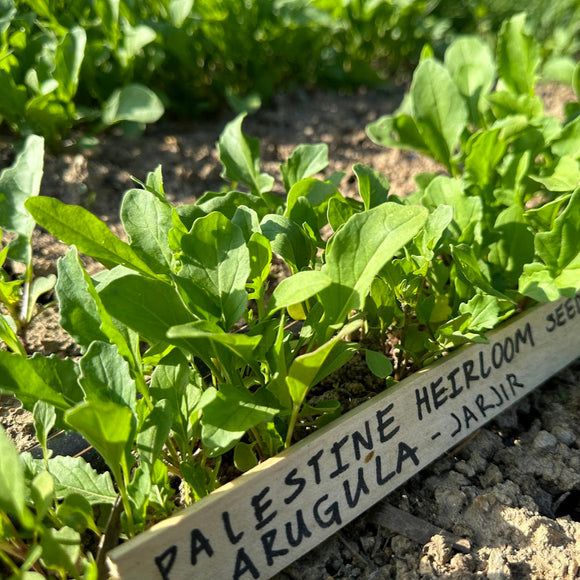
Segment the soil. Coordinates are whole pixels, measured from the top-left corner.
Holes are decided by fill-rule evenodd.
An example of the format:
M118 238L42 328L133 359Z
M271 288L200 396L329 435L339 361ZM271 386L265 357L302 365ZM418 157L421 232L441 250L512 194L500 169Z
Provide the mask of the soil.
M433 526L438 530L426 543L423 534L405 533L396 520L382 518L379 510L374 508L278 575L278 580L455 578L526 579L550 580L580 578L580 359L477 433L469 442L449 453L385 499L389 504L422 520L425 530ZM195 123L164 122L151 127L140 138L128 139L115 132L101 138L98 148L83 151L70 146L58 154L47 153L41 193L85 206L120 233L118 211L123 192L134 186L131 176L144 180L147 173L161 163L167 196L176 203L190 202L204 192L218 190L223 186L215 144L231 114ZM391 93L362 91L352 94L301 91L277 96L271 103L245 121L244 132L261 140L262 169L278 177L278 165L300 143L328 143L330 162L329 172L346 171L341 190L354 197L357 182L351 167L361 161L389 176L393 193L404 195L415 191L414 175L423 172L444 172L438 164L413 153L376 147L365 135L364 125L397 108L403 92L395 88ZM78 355L69 336L59 328L56 308L50 305L33 320L26 337L28 351L71 356ZM0 421L21 451L35 444L32 418L12 397L0 396ZM44 231L35 231L36 256L35 275L55 273L57 260L67 248ZM373 394L377 385L355 362L334 378L353 402ZM559 116L571 93L566 87L550 85L540 88L548 110ZM14 155L10 138L0 136L0 168L10 164ZM453 542L453 536L463 538L459 545ZM92 271L96 266L87 261Z

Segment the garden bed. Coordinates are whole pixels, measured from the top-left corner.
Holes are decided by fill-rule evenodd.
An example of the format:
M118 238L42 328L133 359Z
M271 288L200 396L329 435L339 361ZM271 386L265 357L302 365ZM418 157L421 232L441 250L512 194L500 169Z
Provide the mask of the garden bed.
M574 578L578 569L578 526L574 521L579 490L578 431L578 369L571 366L554 384L503 415L493 427L481 431L470 445L454 452L454 458L440 460L392 496L391 502L439 527L473 539L469 554L455 554L444 539L436 538L425 547L423 557L418 545L389 530L389 523L367 514L313 554L287 568L286 577L320 578L389 577L431 577L436 575L466 577L497 573L507 577ZM213 145L224 125L221 119L214 126L170 127L169 136L162 136L167 127L155 127L138 141L127 141L119 137L109 137L97 152L48 158L42 193L59 195L69 202L81 201L115 227L120 193L131 186L129 174L141 177L157 163L163 163L166 188L174 201L185 201L205 190L213 190L219 180ZM397 194L413 191L412 176L421 171L438 171L439 166L414 154L380 149L366 140L362 127L381 113L394 109L383 95L369 94L338 96L322 93L279 97L277 105L248 120L248 132L264 138L266 169L285 157L297 142L329 142L334 169L349 168L355 161L363 161L388 175ZM63 352L74 355L67 337L58 331L54 311L49 310L35 320L28 336L29 349L46 353ZM44 260L37 267L38 274L54 272L54 259L65 247L54 243L46 233L36 233ZM341 372L353 398L366 398L364 391L374 379L346 368ZM11 428L21 415L5 409L4 424ZM15 438L30 431L30 421L24 421ZM570 326L561 328L560 342L567 343ZM501 530L501 534L490 533L491 522ZM355 180L352 173L345 179L352 185ZM540 354L542 361L552 356ZM29 444L22 440L21 449Z

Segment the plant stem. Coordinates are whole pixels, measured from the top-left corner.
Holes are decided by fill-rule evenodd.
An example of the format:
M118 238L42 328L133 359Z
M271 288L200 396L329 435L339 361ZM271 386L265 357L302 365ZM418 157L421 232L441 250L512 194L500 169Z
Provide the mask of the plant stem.
M292 439L300 408L300 405L294 404L293 407L288 428L287 434L284 447L289 448L292 442Z

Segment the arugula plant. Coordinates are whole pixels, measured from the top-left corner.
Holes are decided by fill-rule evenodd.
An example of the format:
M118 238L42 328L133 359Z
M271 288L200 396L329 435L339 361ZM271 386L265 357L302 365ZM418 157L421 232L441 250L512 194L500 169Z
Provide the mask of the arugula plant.
M231 185L221 192L208 192L192 204L175 207L166 199L160 167L148 175L141 187L126 192L119 210L127 241L115 236L103 222L82 208L32 194L22 203L34 220L71 247L58 264L56 291L62 326L78 344L79 358L63 359L0 350L0 391L14 393L33 414L44 460L23 457L13 476L27 483L39 479L49 492L0 506L15 526L3 529L7 569L45 567L80 576L72 548L78 539L75 521L82 520L81 533L132 536L175 510L174 476L183 481L182 503L192 503L222 483L224 456L242 472L291 445L300 426L310 431L340 413L338 401L310 404L308 391L350 360L356 351L364 353L369 368L389 384L457 345L485 340L484 333L530 301L573 295L580 287L576 225L580 191L573 182L579 164L571 152L576 139L575 119L561 123L550 118L506 114L483 129L462 128L456 145L449 124L436 124L423 112L421 124L408 115L396 127L423 127L424 144L448 159L451 175L418 175L419 190L407 199L392 195L387 177L361 164L353 166L361 199L349 200L339 192L341 173L322 178L329 161L325 145L300 145L280 167L284 195L274 194L274 178L261 170L258 141L242 132L243 114L228 123L217 144L225 178ZM79 458L75 491L87 500L68 499L77 510L69 521L55 504L71 494L69 460L50 457L46 437L53 427L77 431L100 453L110 471L102 477ZM275 254L286 263L291 275L272 289L270 271ZM89 255L105 267L99 274L89 277L78 255ZM103 561L87 553L81 558L89 576ZM376 352L363 346L378 337L382 342ZM4 476L0 485L24 488ZM539 140L549 128L552 140ZM14 452L7 452L6 461L14 462Z
M25 140L22 150L17 156L12 166L0 172L0 245L2 241L2 231L13 233L11 242L0 248L0 303L6 311L0 313L0 338L14 352L26 356L25 343L26 328L35 314L35 307L39 297L53 289L57 278L53 275L42 277L34 277L32 236L36 223L23 206L27 198L39 195L43 168L44 148L43 139L32 135ZM20 262L24 268L24 273L21 278L13 276L5 269L12 262Z
M443 348L478 338L481 331L492 327L524 300L554 300L562 295L573 297L579 287L577 263L579 255L574 236L580 178L577 148L574 144L578 127L577 104L567 106L569 117L563 122L544 113L542 101L534 93L538 78L539 46L526 29L524 15L517 15L503 24L498 39L496 59L484 42L474 37L459 38L447 49L443 64L427 53L414 74L411 88L398 112L381 118L367 127L368 136L378 144L417 151L438 160L449 175L422 174L415 177L419 190L408 198L399 200L401 204L426 206L431 212L427 227L402 258L390 265L375 283L369 304L378 330L389 328L380 312L396 318L396 334L402 334L407 347L397 351L403 368L412 359L412 370ZM396 301L389 297L389 289L395 289Z

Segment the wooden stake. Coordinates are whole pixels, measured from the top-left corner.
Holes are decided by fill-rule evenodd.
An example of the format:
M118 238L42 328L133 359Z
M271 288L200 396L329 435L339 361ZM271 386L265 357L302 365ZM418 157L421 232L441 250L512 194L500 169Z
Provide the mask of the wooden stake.
M393 388L365 403L283 453L265 462L196 504L110 552L112 574L125 580L240 579L269 578L334 533L480 427L531 391L580 355L580 294L574 299L565 299L533 308L488 335L489 343L469 346L406 379Z

